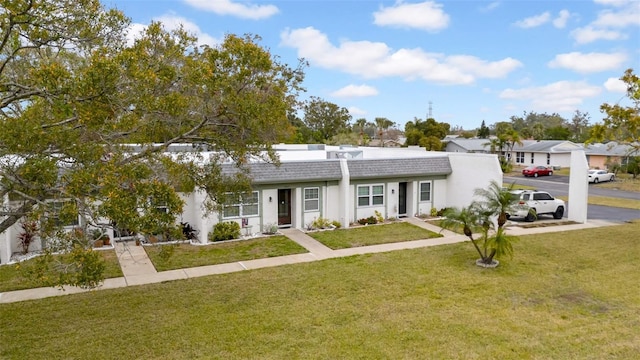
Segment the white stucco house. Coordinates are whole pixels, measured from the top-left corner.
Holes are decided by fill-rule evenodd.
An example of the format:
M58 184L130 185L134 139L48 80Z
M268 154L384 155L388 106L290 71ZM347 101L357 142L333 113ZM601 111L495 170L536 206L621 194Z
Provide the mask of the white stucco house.
M570 165L572 151L584 149L581 145L565 140L521 140L521 144L515 144L511 152L507 152L507 149L503 149L502 155L512 159L514 164L525 166L534 165L539 165L565 167ZM490 148L489 143L491 139L461 139L457 138L447 140L445 148L446 152L490 153Z
M234 221L240 224L245 234L261 233L267 226L276 225L281 228L292 228L305 229L309 223L320 217L332 221L338 221L344 228L362 218L373 216L377 210L385 218L411 217L421 214L429 214L432 208L459 207L470 205L475 188L485 187L492 181L502 182L502 175L497 156L492 154L429 152L419 147L393 148L311 145L279 145L274 147L280 159L280 166L258 161L248 164L254 184L252 192L239 198L237 202L226 204L220 212L205 214L201 208L206 195L201 191L181 195L185 202L184 211L177 220L188 223L199 231L198 240L202 243L208 242L207 235L216 223L223 221ZM0 263L6 263L18 248L19 224L0 234ZM237 170L230 164L223 164L223 172L230 174ZM109 229L110 236L118 241L118 234Z

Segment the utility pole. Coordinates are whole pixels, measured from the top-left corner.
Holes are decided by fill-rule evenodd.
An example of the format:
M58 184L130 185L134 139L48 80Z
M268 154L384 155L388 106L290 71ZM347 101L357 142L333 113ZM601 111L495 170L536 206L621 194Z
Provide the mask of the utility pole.
M428 110L427 119L432 118L432 103L430 100L428 103L429 105Z

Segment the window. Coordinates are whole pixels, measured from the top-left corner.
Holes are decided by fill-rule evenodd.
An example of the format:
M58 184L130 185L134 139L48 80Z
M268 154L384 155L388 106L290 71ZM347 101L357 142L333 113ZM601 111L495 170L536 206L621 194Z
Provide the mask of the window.
M431 183L429 182L421 182L420 185L420 201L422 202L426 202L431 201Z
M550 165L550 153L547 153L547 160L546 164L549 165Z
M550 196L550 194L544 193L535 193L533 196L533 200L553 200L553 197Z
M235 196L229 193L227 194L228 198L226 203L223 207L223 218L227 218L247 216L255 216L259 214L259 199L257 190L252 192Z
M517 152L516 155L516 163L524 163L524 152Z
M304 188L304 211L319 211L319 188Z
M361 207L373 205L384 205L384 185L366 185L357 187L358 199L358 206Z
M530 162L532 165L534 162L534 153L531 153L531 157Z
M72 201L53 201L48 204L50 205L49 212L49 217L53 222L56 226L62 226L66 227L75 226L79 225L79 217L77 209L75 205Z

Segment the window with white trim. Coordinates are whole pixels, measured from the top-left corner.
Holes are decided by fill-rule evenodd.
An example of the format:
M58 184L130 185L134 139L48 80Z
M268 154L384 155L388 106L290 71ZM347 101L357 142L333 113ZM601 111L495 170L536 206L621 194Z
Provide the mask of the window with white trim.
M427 202L431 201L431 182L421 182L419 186L420 190L420 201L423 202Z
M74 203L70 200L56 200L48 202L48 206L51 206L48 210L48 215L55 225L65 227L78 226L80 223L79 219L79 215L76 208Z
M534 153L531 153L530 162L532 165L534 162Z
M257 191L251 192L235 196L230 193L227 194L227 203L223 207L223 218L229 218L249 216L257 216L259 213L259 197Z
M550 165L550 153L547 153L547 165Z
M524 156L525 158L524 152L517 152L516 155L516 163L524 163Z
M357 187L358 199L358 207L362 207L376 205L384 205L384 185L362 185Z
M304 188L304 211L319 211L319 187L313 188Z

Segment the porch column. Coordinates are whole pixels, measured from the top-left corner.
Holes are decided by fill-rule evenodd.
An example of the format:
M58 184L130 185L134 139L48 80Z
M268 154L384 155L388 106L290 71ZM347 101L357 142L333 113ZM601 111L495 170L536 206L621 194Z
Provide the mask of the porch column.
M350 176L347 161L347 159L340 159L340 165L341 169L342 177L339 184L340 192L340 198L339 211L340 221L343 228L348 228L350 223L350 209L352 201L349 191L350 187Z

